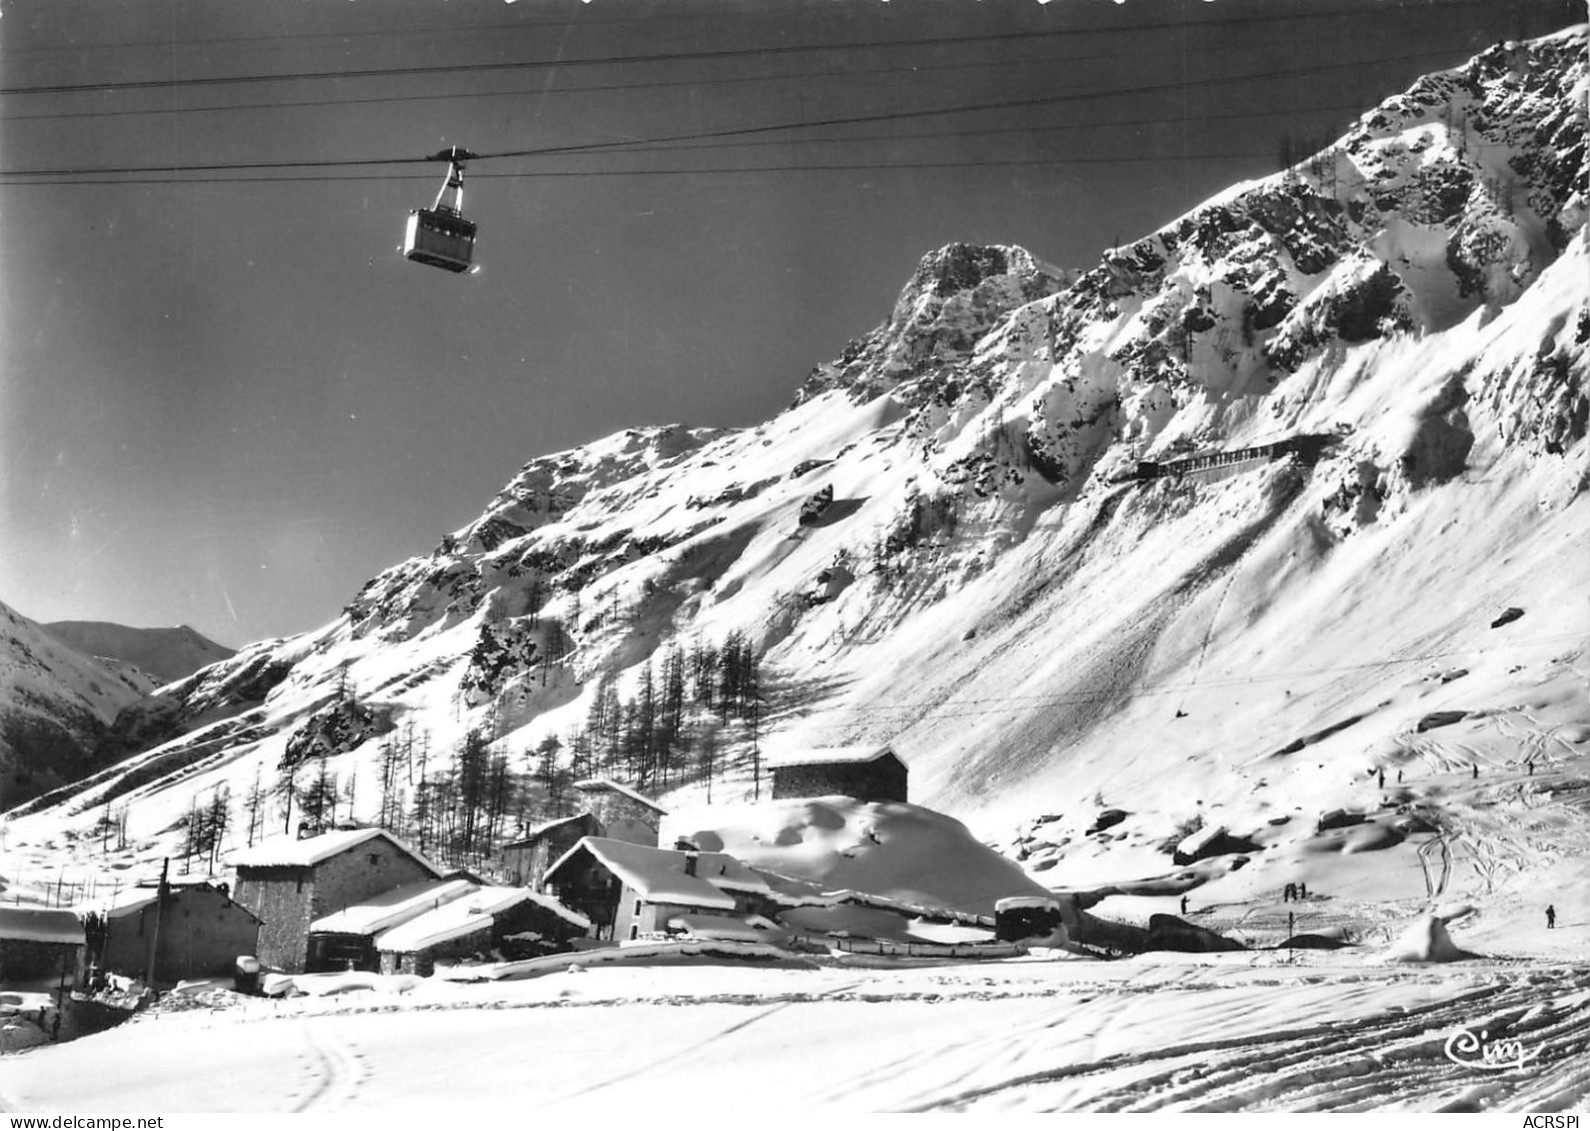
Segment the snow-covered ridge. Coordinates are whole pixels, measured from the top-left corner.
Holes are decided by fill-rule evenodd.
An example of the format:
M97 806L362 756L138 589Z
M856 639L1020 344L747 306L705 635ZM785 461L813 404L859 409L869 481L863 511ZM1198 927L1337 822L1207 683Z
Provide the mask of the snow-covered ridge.
M107 622L81 621L61 621L44 625L45 630L78 652L106 662L120 662L132 666L148 676L153 687L181 680L200 668L230 657L235 652L208 639L186 625L169 628L135 628Z
M110 729L122 709L142 699L152 681L135 673L124 673L69 646L46 628L0 603L0 809L97 770Z

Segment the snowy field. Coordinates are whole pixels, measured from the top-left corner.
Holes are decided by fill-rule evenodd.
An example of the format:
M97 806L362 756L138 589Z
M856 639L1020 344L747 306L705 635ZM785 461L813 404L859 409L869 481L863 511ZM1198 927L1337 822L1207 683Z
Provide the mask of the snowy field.
M782 1112L1584 1110L1590 1097L1590 969L1540 957L1480 960L1438 967L1388 964L1380 955L1348 950L1327 955L1277 952L1092 961L1043 954L1003 962L882 969L835 965L697 964L575 970L523 981L474 984L392 978L371 989L277 1001L205 993L219 1007L152 1013L98 1036L7 1058L0 1080L0 1108L31 1112L239 1112L348 1111L465 1118L495 1110L558 1109L599 1100L629 1110L711 1110L719 1115L765 1111L774 1096ZM1482 1066L1485 1050L1525 1062ZM1481 1050L1462 1050L1465 1031L1481 1038ZM1590 924L1562 930L1583 940Z

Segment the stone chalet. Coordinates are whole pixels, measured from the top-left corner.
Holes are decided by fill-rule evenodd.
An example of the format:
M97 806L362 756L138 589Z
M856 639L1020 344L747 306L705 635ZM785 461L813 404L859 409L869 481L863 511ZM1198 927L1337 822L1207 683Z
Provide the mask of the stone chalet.
M451 875L440 880L421 880L382 892L313 921L309 928L305 972L312 973L355 969L375 972L379 967L377 940L383 933L472 894L481 886L470 878Z
M145 979L150 973L150 947L155 944L158 921L158 950L152 975L156 983L174 983L180 980L233 975L237 957L256 954L262 920L229 897L226 887L203 882L169 882L162 904L159 881L146 881L122 893L105 913L103 943L94 960L102 970Z
M591 812L583 812L576 815L548 821L531 829L522 837L501 847L496 868L501 879L511 885L539 888L549 864L566 854L582 837L605 835L601 822Z
M765 763L772 776L772 796L775 800L842 795L866 802L906 802L908 798L908 768L888 744L813 749L769 757Z
M569 949L570 940L588 936L592 926L589 920L552 899L523 888L483 885L462 898L456 899L381 933L374 942L379 952L380 973L431 976L437 963L498 954L506 961L527 958Z
M442 870L384 829L367 828L330 832L307 838L276 837L234 854L229 861L236 870L235 899L261 921L258 956L265 966L289 973L305 972L310 924L328 914L404 885L443 878Z
M0 908L0 987L50 983L52 987L62 980L74 987L81 984L85 968L86 936L83 925L76 914L69 910L13 906Z
M673 920L696 915L724 917L760 915L772 909L772 891L765 878L737 859L721 852L663 849L606 838L586 837L547 870L546 883L562 904L592 921L596 937L622 941L667 933Z
M655 847L658 843L660 819L668 813L661 805L633 789L607 778L593 778L575 782L573 788L582 795L584 808L598 820L602 837Z

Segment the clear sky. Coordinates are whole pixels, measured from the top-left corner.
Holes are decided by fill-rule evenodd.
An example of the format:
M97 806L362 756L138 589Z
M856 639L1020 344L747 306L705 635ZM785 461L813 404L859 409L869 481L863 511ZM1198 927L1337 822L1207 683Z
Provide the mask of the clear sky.
M104 619L140 626L185 623L230 646L325 624L372 575L473 519L524 461L636 424L748 425L778 412L813 367L883 320L922 254L952 241L1017 243L1056 265L1086 266L1107 246L1145 234L1232 182L1273 172L1285 136L1330 141L1358 114L1425 71L1454 65L1497 40L1543 34L1584 18L1584 3L1561 0L982 0L519 0L0 0L0 599L37 620ZM479 224L478 275L459 276L404 261L396 252L408 210L432 202L443 168L412 161L453 143L493 157L469 166L465 210Z

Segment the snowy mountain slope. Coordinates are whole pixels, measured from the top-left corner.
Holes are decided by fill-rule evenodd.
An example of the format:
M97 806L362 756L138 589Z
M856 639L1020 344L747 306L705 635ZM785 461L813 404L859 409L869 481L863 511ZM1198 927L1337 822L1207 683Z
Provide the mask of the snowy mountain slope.
M45 628L0 603L0 805L8 807L79 777L103 764L105 742L120 711L143 698L146 683L135 675L121 674L66 645Z
M80 653L129 665L148 675L156 686L180 680L201 668L228 658L235 652L210 640L185 625L172 628L136 628L105 622L81 621L60 621L44 625L45 630Z
M767 669L762 741L771 747L890 740L912 767L912 798L984 822L1056 817L1027 827L1022 850L1058 884L1169 870L1162 842L1214 820L1282 856L1307 840L1320 810L1366 804L1366 770L1426 776L1537 759L1568 774L1590 741L1590 552L1584 141L1585 30L1498 47L1369 111L1343 139L1289 171L1233 188L1081 274L1048 268L1020 249L949 246L926 257L885 324L813 374L788 410L753 430L639 428L529 463L476 521L369 582L333 624L291 640L261 642L170 687L163 743L16 816L16 834L41 840L115 800L150 851L199 794L244 785L329 744L342 772L372 782L381 737L412 724L441 752L490 721L497 749L515 758L583 726L606 673L631 697L670 644L746 635ZM1297 448L1182 476L1134 478L1139 465L1280 441ZM750 789L744 727L729 727L729 800ZM1211 885L1270 881L1265 867L1200 876ZM1104 806L1131 811L1108 837L1087 832Z

